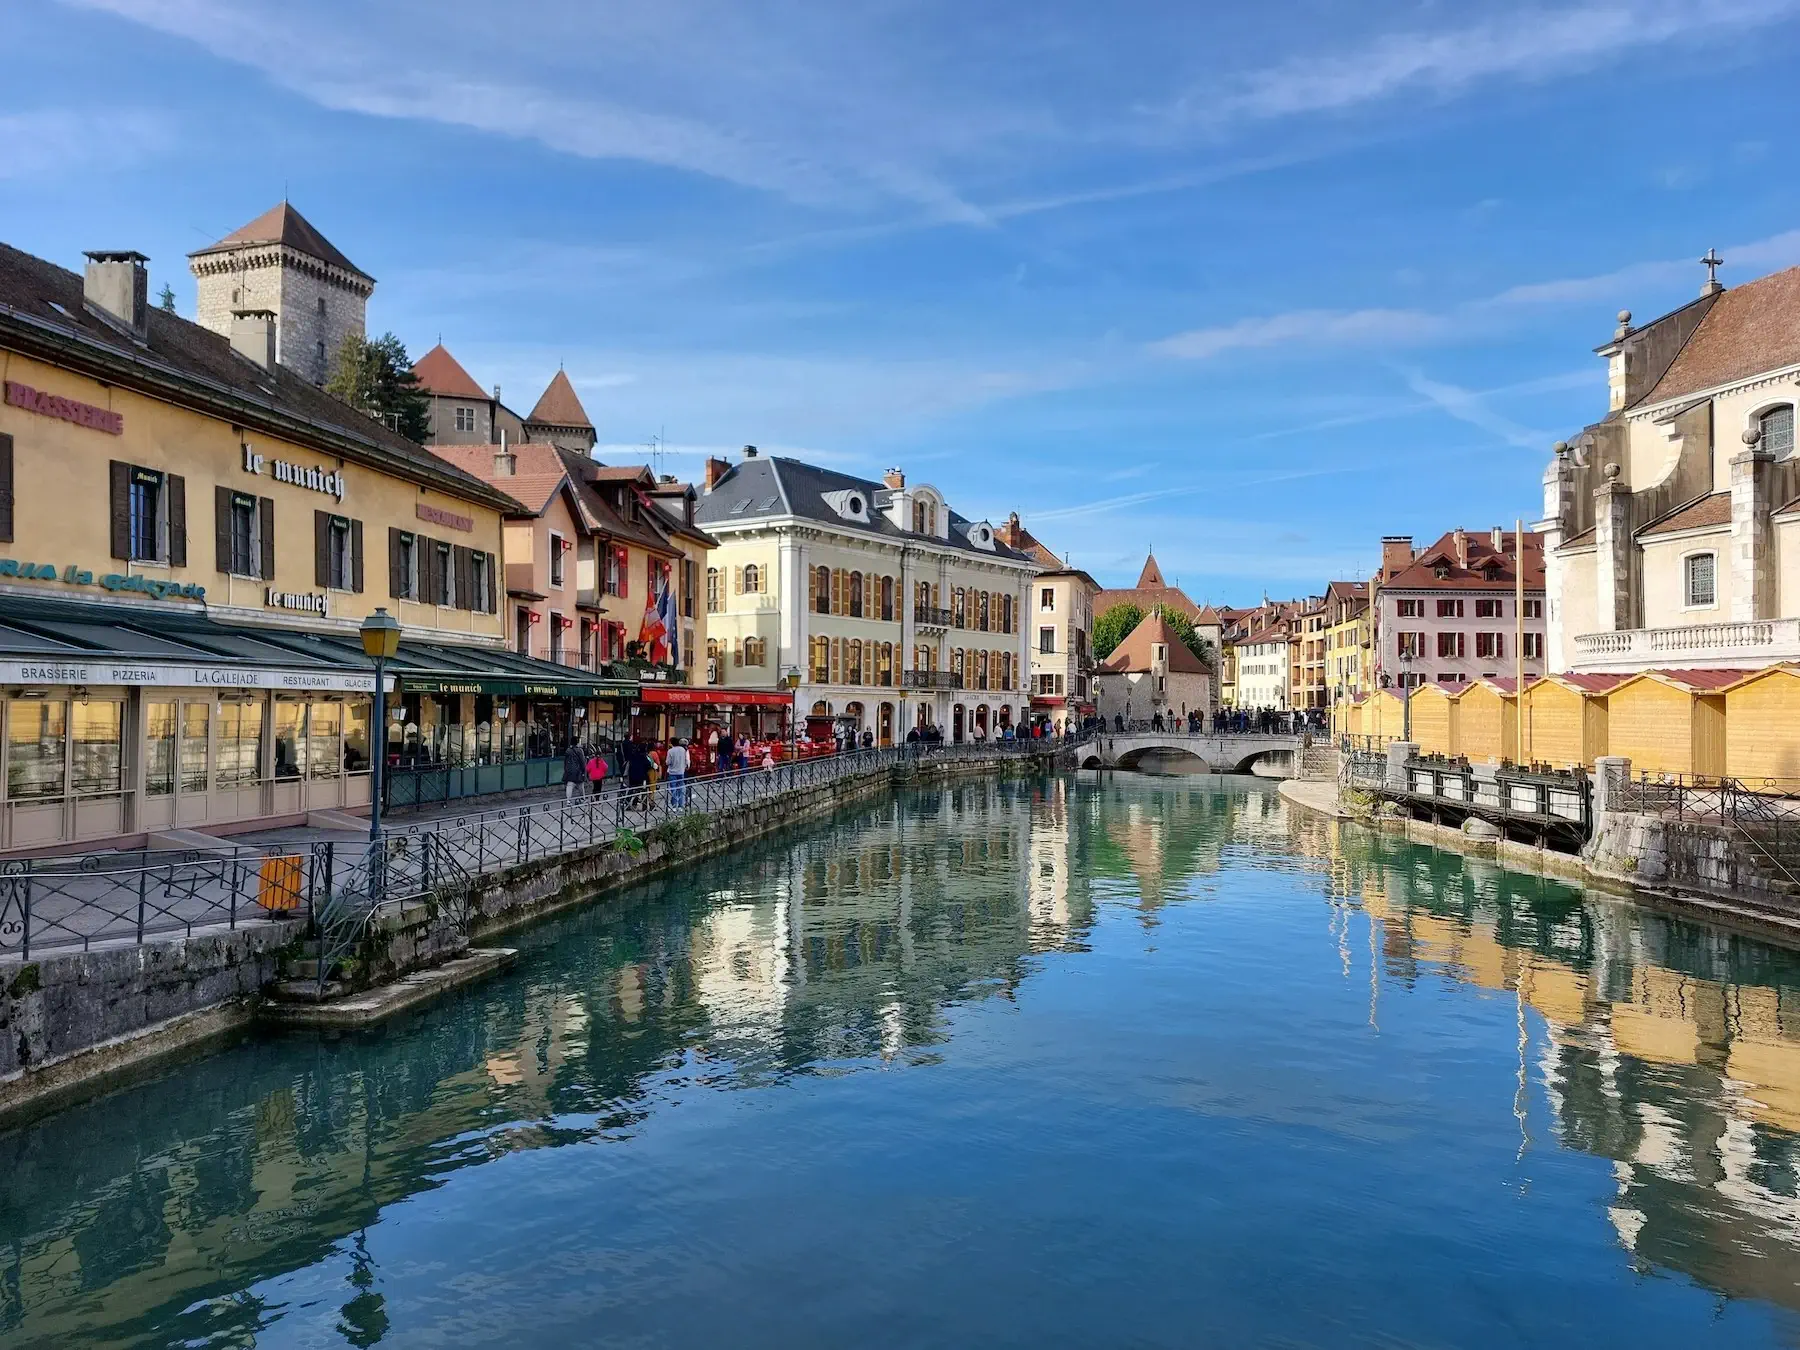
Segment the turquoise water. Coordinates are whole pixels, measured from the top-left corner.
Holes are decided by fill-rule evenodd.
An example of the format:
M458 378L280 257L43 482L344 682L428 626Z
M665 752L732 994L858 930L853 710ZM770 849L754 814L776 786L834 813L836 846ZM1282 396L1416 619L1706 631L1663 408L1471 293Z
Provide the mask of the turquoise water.
M273 1346L1756 1346L1800 1343L1800 960L1785 952L1462 859L1298 818L1254 781L1120 777L961 787L868 808L524 935L515 971L371 1037L253 1040L0 1140L0 1344Z

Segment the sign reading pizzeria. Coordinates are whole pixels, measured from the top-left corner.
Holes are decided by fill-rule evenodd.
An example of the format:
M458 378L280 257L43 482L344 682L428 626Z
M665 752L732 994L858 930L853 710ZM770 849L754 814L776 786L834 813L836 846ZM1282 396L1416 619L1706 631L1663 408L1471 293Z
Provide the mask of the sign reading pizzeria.
M101 407L45 393L18 382L6 381L4 391L5 403L40 415L55 418L114 435L123 435L123 415Z

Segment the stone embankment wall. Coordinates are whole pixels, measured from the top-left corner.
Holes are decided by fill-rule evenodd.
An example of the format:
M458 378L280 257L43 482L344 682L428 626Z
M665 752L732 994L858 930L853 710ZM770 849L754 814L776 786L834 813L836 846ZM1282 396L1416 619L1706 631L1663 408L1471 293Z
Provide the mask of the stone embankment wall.
M123 1074L180 1053L194 1053L251 1025L259 996L303 935L303 921L282 920L110 949L50 955L21 967L0 968L0 1120L49 1110L78 1095L90 1095ZM405 918L381 923L357 953L364 980L386 981L457 956L470 945L695 860L715 855L904 785L953 777L1041 773L1043 761L1009 755L991 760L949 760L801 789L704 818L704 829L654 836L638 854L600 845L530 862L477 880L460 900L468 922L458 923L450 904L412 906Z

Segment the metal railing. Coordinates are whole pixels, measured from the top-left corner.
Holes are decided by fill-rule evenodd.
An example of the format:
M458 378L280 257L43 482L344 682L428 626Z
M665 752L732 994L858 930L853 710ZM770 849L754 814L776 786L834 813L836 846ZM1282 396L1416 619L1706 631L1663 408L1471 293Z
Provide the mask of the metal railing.
M1609 793L1609 807L1616 810L1719 825L1737 832L1761 864L1774 869L1780 880L1800 887L1800 780L1767 778L1749 780L1698 775L1665 775L1646 772L1616 780Z
M927 606L915 606L913 616L915 625L921 627L948 628L952 626L953 612L947 608Z
M0 862L0 960L28 960L47 951L85 950L282 917L306 918L321 940L320 977L323 983L333 955L383 912L430 895L466 889L460 884L519 864L605 844L635 850L672 823L708 817L801 790L881 773L905 764L1049 754L1065 742L1047 739L953 744L910 744L801 759L764 769L670 779L640 787L609 787L595 795L582 784L578 796L402 824L384 829L380 843L313 842L164 852L141 850Z
M917 689L952 690L964 688L964 681L962 675L947 671L936 670L930 671L908 670L903 672L903 687Z

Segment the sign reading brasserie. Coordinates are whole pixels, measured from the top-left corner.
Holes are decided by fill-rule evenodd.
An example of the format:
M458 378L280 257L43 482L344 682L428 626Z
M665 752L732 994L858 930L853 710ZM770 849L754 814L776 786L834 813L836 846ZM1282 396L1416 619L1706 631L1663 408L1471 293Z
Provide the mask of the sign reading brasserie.
M187 599L203 601L205 597L205 586L134 575L106 573L97 577L93 572L71 564L59 569L56 565L0 558L0 579L10 578L61 583L74 586L95 586L114 592L143 593L157 599Z
M60 662L41 660L0 662L0 683L29 685L201 687L365 693L374 691L374 675L225 667L131 664L106 661Z
M279 460L270 460L253 450L249 443L242 445L244 471L261 476L266 466L270 475L278 482L288 483L331 496L339 502L343 501L346 493L345 478L342 470L330 470L317 466L310 467Z
M101 407L45 393L18 382L6 381L5 386L5 403L44 416L55 418L114 435L123 435L123 415Z

